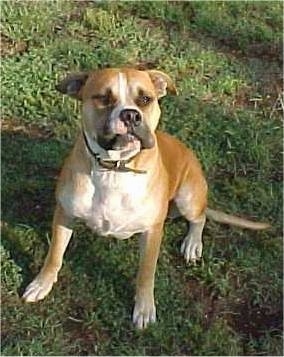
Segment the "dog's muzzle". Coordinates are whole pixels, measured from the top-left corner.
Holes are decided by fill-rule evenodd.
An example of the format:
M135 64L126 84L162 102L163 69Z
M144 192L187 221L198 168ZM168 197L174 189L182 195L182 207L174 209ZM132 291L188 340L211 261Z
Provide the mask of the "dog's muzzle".
M98 142L100 146L107 150L122 150L136 141L139 140L141 144L141 149L148 149L153 147L155 142L152 134L149 128L145 122L143 122L142 114L138 110L131 108L126 108L121 110L119 114L116 118L112 118L112 116L108 119L105 125L103 135L98 135Z

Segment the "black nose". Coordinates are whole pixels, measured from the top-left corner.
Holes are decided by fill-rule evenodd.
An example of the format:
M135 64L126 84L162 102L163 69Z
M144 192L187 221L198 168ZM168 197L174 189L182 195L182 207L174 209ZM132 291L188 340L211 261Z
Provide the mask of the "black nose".
M120 115L120 119L124 122L126 126L131 125L137 126L141 123L142 119L140 114L137 110L133 109L125 109L121 111Z

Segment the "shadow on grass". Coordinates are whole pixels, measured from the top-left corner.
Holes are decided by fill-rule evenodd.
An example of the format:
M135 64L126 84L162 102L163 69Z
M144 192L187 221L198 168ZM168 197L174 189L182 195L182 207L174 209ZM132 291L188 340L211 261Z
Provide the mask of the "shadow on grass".
M32 264L38 265L42 257L42 252L47 250L47 242L46 235L50 230L52 215L52 211L55 203L54 198L55 181L64 153L64 145L54 139L45 139L40 136L36 137L21 132L5 131L2 134L2 220L1 224L2 228L2 245L9 251L11 256L14 260L23 270L24 281L26 276L31 276L28 266L33 270Z
M54 205L54 198L55 182L58 172L60 158L64 155L64 149L62 144L53 139L44 140L40 138L30 138L28 135L5 132L2 135L2 211L3 209L2 219L5 223L14 225L23 224L41 230L47 228L45 223L51 216L52 208Z
M23 281L19 292L20 296L25 287L39 270L42 264L48 249L47 235L51 237L51 226L53 211L55 204L55 190L56 180L62 166L62 162L71 147L53 138L32 137L25 133L5 131L2 136L2 243L5 249L10 252L11 257L22 270ZM69 246L66 253L66 260L71 262L72 276L78 277L82 274L93 281L94 287L96 283L96 278L105 276L109 278L108 285L113 286L119 301L129 301L133 296L133 289L129 283L129 278L125 277L126 273L123 269L118 268L118 264L101 252L110 250L107 241L97 237L79 225ZM114 241L111 254L115 256L115 249L117 245Z

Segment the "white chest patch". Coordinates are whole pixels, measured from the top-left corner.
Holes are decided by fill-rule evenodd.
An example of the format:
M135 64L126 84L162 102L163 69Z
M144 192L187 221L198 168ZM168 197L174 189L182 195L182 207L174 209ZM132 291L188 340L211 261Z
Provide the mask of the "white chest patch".
M111 235L117 238L122 239L128 238L136 233L145 231L153 224L158 212L154 197L149 197L148 192L148 175L129 172L100 171L95 170L92 177L85 180L84 191L77 195L69 189L63 191L59 198L60 202L67 213L75 217L82 219L91 229L104 236Z

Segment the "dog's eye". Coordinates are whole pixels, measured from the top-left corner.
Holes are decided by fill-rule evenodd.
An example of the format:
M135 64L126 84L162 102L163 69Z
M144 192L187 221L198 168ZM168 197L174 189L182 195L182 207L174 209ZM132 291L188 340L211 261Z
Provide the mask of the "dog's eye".
M146 95L140 95L137 99L137 104L141 106L145 106L149 104L152 100L152 98Z
M109 105L111 101L111 98L109 94L104 94L106 95L97 94L99 95L93 95L91 98L97 102L99 104L105 106Z
M100 99L101 103L106 106L110 104L110 96L108 95L104 95L106 96L102 96Z

